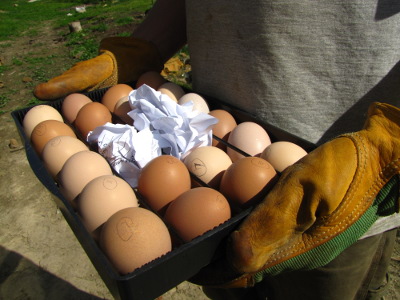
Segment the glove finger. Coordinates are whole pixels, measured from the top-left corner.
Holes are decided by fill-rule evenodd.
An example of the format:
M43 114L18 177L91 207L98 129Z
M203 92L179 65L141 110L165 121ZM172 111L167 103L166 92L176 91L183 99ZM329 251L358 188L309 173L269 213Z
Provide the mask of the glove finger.
M65 96L71 93L77 92L86 91L102 82L113 75L114 67L114 62L112 56L108 53L104 53L92 59L78 63L74 66L59 76L51 79L47 83L42 83L36 86L33 93L39 100L54 100Z

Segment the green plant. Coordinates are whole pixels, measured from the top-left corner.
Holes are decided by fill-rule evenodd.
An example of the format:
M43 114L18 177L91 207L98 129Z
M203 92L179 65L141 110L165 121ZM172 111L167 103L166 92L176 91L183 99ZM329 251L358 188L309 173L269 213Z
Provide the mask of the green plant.
M107 31L108 27L108 25L104 23L99 24L95 25L94 25L90 27L91 32L92 31L103 32Z
M0 41L11 40L12 38L24 35L29 36L36 36L38 33L37 29L45 22L52 22L56 28L66 27L71 21L83 21L101 17L109 19L119 19L127 21L132 16L133 12L145 12L153 5L153 1L149 0L121 0L117 1L113 0L52 0L29 2L30 1L7 0L0 0L0 7L1 14L0 23ZM76 11L76 7L85 5L86 13L80 13Z
M10 69L10 66L2 65L0 65L0 74L5 72L6 71Z
M117 19L115 23L118 25L127 25L133 23L134 23L135 19L131 16L126 17Z
M0 95L0 108L2 108L6 106L6 105L10 100L11 99L6 96L2 95ZM0 114L3 114L7 111L0 109Z
M12 64L17 66L21 66L23 64L22 60L18 59L20 58L13 57L12 60Z
M131 36L131 33L130 32L122 32L117 35L123 37L127 37Z
M77 58L80 60L86 60L92 58L98 54L98 42L92 38L84 31L80 31L82 32L73 33L69 35L67 41L66 46L69 46L71 48L70 53L71 58Z
M47 81L48 77L48 75L46 71L45 71L43 67L39 67L31 71L32 76L32 80L33 79L39 82L43 82Z
M43 102L35 98L31 98L28 102L27 105L30 106L42 103Z

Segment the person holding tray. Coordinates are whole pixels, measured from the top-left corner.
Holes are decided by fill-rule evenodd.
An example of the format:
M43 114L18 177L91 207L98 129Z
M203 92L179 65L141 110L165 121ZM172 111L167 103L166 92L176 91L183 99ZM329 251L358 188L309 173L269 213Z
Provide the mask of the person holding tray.
M191 61L194 91L214 97L249 112L257 118L316 144L317 148L283 173L274 188L229 238L225 257L201 271L191 281L204 286L204 292L213 299L380 299L388 285L388 268L400 222L399 207L400 115L400 39L397 32L400 27L400 4L394 1L272 1L158 0L131 37L108 37L101 42L98 57L79 63L63 74L37 86L33 93L41 100L51 100L75 92L91 90L135 80L146 71L161 71L165 62L187 43Z

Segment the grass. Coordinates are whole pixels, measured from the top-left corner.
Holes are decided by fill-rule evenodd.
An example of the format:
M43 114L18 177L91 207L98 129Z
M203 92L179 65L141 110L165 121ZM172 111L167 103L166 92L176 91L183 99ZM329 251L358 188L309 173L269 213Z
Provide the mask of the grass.
M144 12L152 6L153 1L149 0L91 0L85 1L77 0L73 1L65 0L38 0L34 2L29 2L26 0L0 0L0 41L10 40L11 38L22 36L28 32L34 35L35 28L45 21L53 21L55 27L62 27L73 21L77 21L88 20L95 21L103 16L115 19L127 25L129 21L135 22L134 18L130 16L131 12ZM86 6L86 13L81 13L77 12L75 7Z
M0 115L16 107L7 104L13 101L23 107L41 102L30 93L36 84L46 81L60 74L77 62L87 60L98 55L98 46L105 33L113 32L116 36L129 36L131 32L130 28L142 21L145 12L151 8L156 0L29 0L0 0ZM51 42L52 48L42 50L47 47L45 39L41 42L40 34L43 34L43 29L54 34L58 35L56 56L52 51L55 43ZM80 21L83 31L70 33L67 26L73 21ZM32 48L21 52L17 45L23 40L23 46L32 39ZM2 79L7 77L13 79L13 84L3 84ZM20 99L21 90L28 91L29 96ZM177 55L188 55L187 48L183 48ZM75 8L85 6L85 13L79 13ZM8 55L6 64L1 54L7 51ZM174 81L177 77L172 76L169 80Z
M90 59L98 54L100 36L112 26L124 26L141 22L143 13L152 7L154 0L38 0L31 2L27 0L0 0L0 55L4 49L12 48L17 39L29 39L34 37L37 41L43 25L51 26L54 31L63 31L73 21L81 22L83 30L79 32L60 35L61 42L58 47L65 47L65 52L56 56L41 53L33 48L31 53L22 55L17 49L6 65L0 58L0 76L6 74L24 74L32 79L23 83L26 88L32 90L35 84L46 81L57 74L53 73L55 69L68 69L74 62ZM7 112L7 105L17 92L15 87L1 87L1 76L0 78L0 114ZM22 106L39 103L32 95L32 99L24 99ZM85 6L86 12L80 14L75 7ZM119 36L129 36L132 32L119 32ZM60 62L67 65L60 65Z

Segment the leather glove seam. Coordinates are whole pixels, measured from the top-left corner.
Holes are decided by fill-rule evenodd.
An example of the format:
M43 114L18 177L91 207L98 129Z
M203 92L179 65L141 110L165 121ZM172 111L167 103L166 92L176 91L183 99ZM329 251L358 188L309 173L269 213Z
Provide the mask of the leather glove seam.
M366 210L373 203L374 197L390 178L398 172L399 166L396 164L399 162L400 158L397 159L389 163L379 172L379 176L373 182L370 187L351 212L341 221L335 227L330 227L326 230L315 235L307 234L307 231L301 233L302 239L289 247L276 252L270 256L275 259L269 259L266 264L267 265L273 264L283 258L290 256L299 251L306 251L308 247L305 245L312 245L311 248L316 244L318 245L322 242L339 234L354 222L349 222L349 219L357 220ZM362 177L365 171L369 155L366 149L366 145L363 137L358 134L351 133L341 136L351 139L355 145L359 145L359 149L358 162L362 161L363 167L358 169L356 176L358 177L352 180L357 182L357 187L351 189L352 195L346 195L343 201L345 201L345 205L341 206L328 217L324 219L329 223L321 222L317 225L313 226L311 230L317 230L323 226L325 226L341 217L351 201L348 201L357 190L361 181L356 179ZM304 239L307 237L307 244ZM360 211L359 207L362 207L362 211ZM388 170L389 172L385 174ZM302 246L298 248L301 244Z
M100 50L101 55L102 54L107 55L112 59L113 65L113 70L111 75L88 90L89 91L110 87L116 85L118 82L118 68L117 61L113 53L107 50Z
M318 244L322 241L326 240L331 232L334 231L334 236L341 232L346 225L342 224L347 220L344 220L334 227L328 228L325 231L317 233L316 235L312 236L306 233L307 231L301 233L302 237L299 242L293 244L287 248L278 251L272 254L270 259L265 263L268 265L272 264L299 251L303 251L307 249L307 245ZM345 212L349 202L350 201L346 201L345 206L339 206L337 210L323 221L333 221L340 217L344 210ZM315 231L322 227L328 225L324 222L319 223L321 224L314 225L311 227L313 231ZM360 175L360 173L364 173L366 159L364 159L363 167L358 174L356 173L357 178L363 174ZM354 144L356 144L355 141L350 135L343 135L342 137L351 139ZM364 156L364 152L359 152L358 161L360 161ZM309 243L304 242L304 235L308 236ZM344 200L349 199L351 195L346 195ZM354 193L356 189L352 189L350 193ZM362 143L363 148L365 149L364 143ZM360 203L356 206L358 207Z

